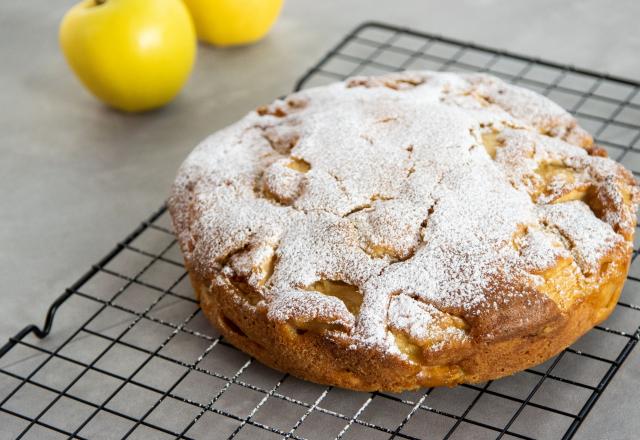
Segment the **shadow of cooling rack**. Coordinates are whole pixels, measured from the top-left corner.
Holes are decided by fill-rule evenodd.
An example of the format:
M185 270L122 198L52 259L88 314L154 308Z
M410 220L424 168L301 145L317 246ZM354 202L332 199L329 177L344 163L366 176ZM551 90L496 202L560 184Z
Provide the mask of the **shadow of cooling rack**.
M44 327L29 326L12 338L0 351L0 437L32 439L63 438L219 438L366 439L391 438L467 439L500 438L571 438L639 339L640 311L640 263L635 258L620 302L609 320L556 357L539 366L501 380L449 389L431 389L401 393L360 393L308 383L269 369L233 348L209 326L198 309L183 268L166 210L163 206L53 303ZM636 173L640 172L640 99L638 83L387 25L368 22L349 34L297 83L296 89L319 85L359 74L376 74L404 69L485 71L548 96L571 111L611 155ZM50 330L55 314L55 331L40 341Z

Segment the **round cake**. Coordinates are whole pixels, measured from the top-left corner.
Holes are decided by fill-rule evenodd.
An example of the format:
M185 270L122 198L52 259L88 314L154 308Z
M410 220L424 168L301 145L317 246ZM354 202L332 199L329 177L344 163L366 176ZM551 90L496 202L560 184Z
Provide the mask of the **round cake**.
M424 72L397 73L376 77L355 77L346 81L299 92L251 112L240 121L210 136L191 153L180 169L168 204L185 262L203 312L229 342L269 366L315 382L359 390L400 390L489 380L510 374L542 362L559 352L610 314L618 299L629 267L639 194L633 175L609 158L567 112L543 96L485 75Z

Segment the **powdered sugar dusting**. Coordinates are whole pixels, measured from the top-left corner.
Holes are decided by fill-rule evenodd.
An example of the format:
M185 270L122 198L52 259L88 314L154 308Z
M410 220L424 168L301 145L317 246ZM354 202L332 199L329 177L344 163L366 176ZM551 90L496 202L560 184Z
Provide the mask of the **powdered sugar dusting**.
M390 328L403 332L419 346L429 339L465 337L469 329L434 325L448 316L471 322L480 315L510 303L508 299L530 295L540 273L553 266L559 258L573 258L587 276L597 271L601 261L613 248L627 245L633 230L637 189L629 173L609 159L588 155L589 137L568 113L545 98L486 75L463 75L412 71L375 78L359 78L325 87L303 91L253 112L239 122L211 136L195 149L179 170L170 206L187 266L204 276L241 277L257 291L272 320L296 323L312 320L329 325L330 331L356 346L364 345L397 354ZM357 287L363 302L355 317L337 297L308 290L318 280L329 280ZM481 139L487 132L496 138L494 158ZM268 259L273 261L272 275L254 269ZM564 201L567 196L598 201L592 208L582 201ZM570 249L563 247L564 240L570 240Z
M599 265L599 258L624 241L623 237L615 233L610 226L593 216L589 207L581 201L571 201L565 203L540 206L541 220L547 225L558 230L566 240L575 260L583 272L591 274L597 272Z
M402 294L393 297L390 303L389 310L389 327L393 330L407 334L411 340L415 341L419 345L429 345L436 350L445 342L452 340L463 341L467 336L464 330L459 328L447 321L447 315L442 312L430 304L424 303L416 300L406 295Z

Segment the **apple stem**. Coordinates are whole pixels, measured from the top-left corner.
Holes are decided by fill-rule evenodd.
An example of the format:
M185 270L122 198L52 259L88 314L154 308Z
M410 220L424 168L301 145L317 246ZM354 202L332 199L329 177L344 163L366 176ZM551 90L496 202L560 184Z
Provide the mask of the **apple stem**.
M102 4L106 3L107 0L94 0L96 6L102 5Z

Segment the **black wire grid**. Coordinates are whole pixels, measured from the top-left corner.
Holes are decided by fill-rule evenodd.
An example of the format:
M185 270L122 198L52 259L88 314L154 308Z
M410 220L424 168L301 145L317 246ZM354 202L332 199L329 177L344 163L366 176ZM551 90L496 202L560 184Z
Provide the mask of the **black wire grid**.
M193 297L165 207L161 208L72 286L52 306L43 329L29 325L0 350L0 438L245 438L339 439L416 438L442 439L493 438L572 438L640 337L640 264L633 263L621 300L610 319L559 355L541 365L505 379L450 389L440 388L401 393L360 393L312 384L269 369L232 347L206 322ZM323 84L351 76L410 69L488 72L543 94L569 109L609 152L610 156L640 173L640 99L638 83L383 24L366 23L349 34L298 82L296 89ZM56 312L56 331L44 340L37 339L49 333Z

